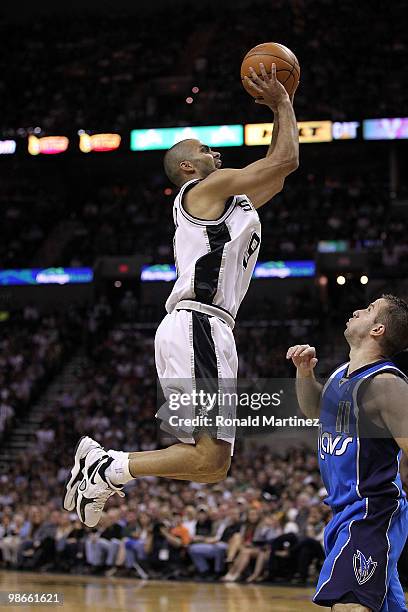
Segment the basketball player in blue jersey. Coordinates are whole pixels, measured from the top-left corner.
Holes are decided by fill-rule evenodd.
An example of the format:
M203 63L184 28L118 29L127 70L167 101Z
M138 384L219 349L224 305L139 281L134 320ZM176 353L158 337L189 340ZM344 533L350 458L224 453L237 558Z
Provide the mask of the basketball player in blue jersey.
M267 156L241 169L221 169L221 158L219 153L195 139L184 140L167 151L164 161L166 175L180 190L174 202L173 214L176 228L174 242L177 279L166 305L167 314L157 330L155 341L155 353L157 372L167 401L157 414L165 431L173 434L181 443L156 451L127 453L113 450L106 451L95 441L88 437L81 438L76 449L74 465L65 487L63 506L69 512L76 507L80 520L91 527L98 523L105 503L110 496L116 493L123 497L123 484L139 476L159 476L213 484L225 478L230 466L235 430L221 424L204 431L195 427L193 419L207 415L208 407L205 402L179 406L176 413L169 404L172 394L192 396L202 381L211 381L212 391L217 392L225 380L230 385L237 377L238 362L233 332L236 313L248 288L259 250L261 236L259 216L256 210L281 191L286 177L298 167L298 130L292 102L285 89L277 79L275 64L269 76L261 63L262 79L252 70L252 78L248 80L258 95L258 101L270 107L274 113L274 126L272 140ZM225 417L234 417L234 407L227 407ZM223 417L219 402L215 411Z
M401 453L408 454L408 378L396 366L391 357L408 346L408 303L392 295L384 295L364 309L355 311L346 326L345 337L350 347L350 360L336 369L323 387L315 378L314 371L317 361L315 348L308 345L293 346L288 350L287 358L292 360L297 369L296 382L297 395L302 412L309 417L320 419L318 449L320 469L323 481L328 493L325 503L331 507L334 514L325 531L324 543L326 558L321 571L313 601L318 605L329 606L336 612L401 612L407 610L397 570L397 564L408 535L408 506L399 471Z

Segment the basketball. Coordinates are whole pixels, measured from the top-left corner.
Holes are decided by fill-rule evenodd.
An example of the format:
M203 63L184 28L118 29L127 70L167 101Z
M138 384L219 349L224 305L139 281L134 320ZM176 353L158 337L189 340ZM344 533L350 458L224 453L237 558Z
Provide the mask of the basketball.
M294 53L288 48L281 44L273 42L267 42L256 46L249 51L245 56L241 65L241 77L242 83L245 89L252 97L257 98L259 94L245 80L245 76L251 77L250 68L251 66L262 79L259 63L263 63L268 74L271 73L272 62L276 64L277 78L283 84L289 95L295 91L300 77L300 65Z

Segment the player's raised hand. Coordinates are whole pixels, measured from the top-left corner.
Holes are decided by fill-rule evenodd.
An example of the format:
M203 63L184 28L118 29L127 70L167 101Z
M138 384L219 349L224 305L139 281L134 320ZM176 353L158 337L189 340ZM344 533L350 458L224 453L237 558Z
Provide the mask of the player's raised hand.
M303 345L296 345L289 348L287 352L286 358L291 359L296 367L297 368L304 371L312 371L315 367L318 361L316 357L316 348L307 344Z
M284 86L278 81L276 73L276 64L273 62L271 69L271 74L269 77L263 64L264 63L259 64L262 77L258 76L254 69L250 66L251 77L245 76L248 85L249 85L259 94L255 101L259 104L268 105L275 113L278 109L279 105L286 101L290 101L289 96Z

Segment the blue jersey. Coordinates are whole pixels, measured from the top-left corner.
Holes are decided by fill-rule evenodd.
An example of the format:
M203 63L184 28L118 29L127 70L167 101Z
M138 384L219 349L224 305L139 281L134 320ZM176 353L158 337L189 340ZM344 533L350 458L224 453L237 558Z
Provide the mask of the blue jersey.
M401 451L389 432L375 425L365 416L363 403L359 402L364 382L380 373L391 372L408 380L392 361L382 360L363 367L347 375L348 363L344 364L334 371L324 386L321 399L318 450L320 471L328 496L324 501L336 511L341 510L346 506L364 498L382 496L397 498L405 497L399 472L399 463Z

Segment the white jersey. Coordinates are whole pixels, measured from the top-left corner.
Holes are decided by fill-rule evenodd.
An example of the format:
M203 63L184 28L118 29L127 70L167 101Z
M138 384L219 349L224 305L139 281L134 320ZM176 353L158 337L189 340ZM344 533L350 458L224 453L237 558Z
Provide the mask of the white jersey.
M193 300L201 303L215 306L226 311L235 319L239 307L247 291L258 255L261 238L261 228L258 213L246 195L235 195L228 199L222 216L216 220L206 220L198 219L189 214L183 205L183 195L200 180L194 179L184 184L175 199L173 211L176 230L174 238L174 254L177 273L177 278L171 294L166 303L166 311L170 314L181 300Z

